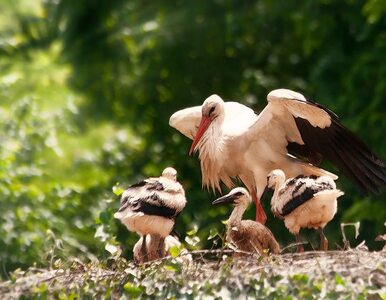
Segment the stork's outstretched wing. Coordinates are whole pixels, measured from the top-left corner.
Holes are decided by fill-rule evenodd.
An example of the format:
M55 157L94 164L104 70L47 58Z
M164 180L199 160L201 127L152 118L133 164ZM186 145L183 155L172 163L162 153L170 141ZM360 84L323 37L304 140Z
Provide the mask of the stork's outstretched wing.
M196 134L202 115L201 106L195 106L191 107L177 111L170 117L169 122L170 126L175 128L188 138L193 139Z
M280 144L278 149L283 147L283 139L285 139L287 151L292 154L305 157L311 163L320 163L324 158L330 161L352 181L356 184L363 193L377 193L381 188L386 186L386 175L383 162L357 137L340 123L339 118L331 111L317 103L306 100L303 95L289 90L281 89L275 90L268 94L268 104L260 115L258 120L254 126L254 131L265 128L275 132L278 137L273 137L272 142Z
M226 135L242 135L256 121L257 117L253 110L237 102L224 102L224 120L222 130ZM202 106L196 106L177 111L169 118L169 125L175 128L190 139L194 139L195 136L202 117Z

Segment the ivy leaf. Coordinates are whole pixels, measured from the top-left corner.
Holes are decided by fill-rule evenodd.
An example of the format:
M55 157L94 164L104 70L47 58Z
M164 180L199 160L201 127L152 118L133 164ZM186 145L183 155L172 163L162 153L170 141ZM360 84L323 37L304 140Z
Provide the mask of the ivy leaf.
M132 296L134 298L138 298L141 294L143 291L144 290L140 287L135 285L130 282L127 282L124 286L124 290L126 291L128 295Z
M198 231L198 227L195 223L193 227L190 231L188 231L185 233L189 236L195 235Z
M345 281L340 275L336 274L335 277L335 283L338 285L343 285L343 286L345 285Z
M112 254L113 255L119 255L121 251L120 247L118 246L112 245L114 244L107 243L105 246L105 250Z
M170 255L174 258L175 258L180 255L181 251L181 249L177 246L172 246L169 250Z
M112 190L113 192L116 196L120 196L125 190L119 186L117 185L120 183L117 183L117 184L113 186Z
M220 235L217 229L216 228L214 229L210 229L209 235L207 239L208 240L214 239L216 236L220 236Z
M192 236L187 236L186 238L185 236L185 240L189 245L194 246L195 246L200 242L200 238L196 236L190 237Z

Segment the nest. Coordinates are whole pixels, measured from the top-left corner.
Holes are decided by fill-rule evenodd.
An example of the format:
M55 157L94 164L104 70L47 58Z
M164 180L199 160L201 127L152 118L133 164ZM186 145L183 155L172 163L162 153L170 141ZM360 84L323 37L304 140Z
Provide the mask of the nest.
M211 250L194 251L176 258L166 258L140 266L122 259L115 259L110 261L109 266L98 263L84 264L76 260L68 269L61 268L54 270L37 269L31 268L25 272L17 272L13 274L14 279L0 283L0 291L1 299L18 299L21 295L28 296L45 294L57 296L61 293L74 293L81 295L106 296L106 290L110 290L109 297L118 298L122 295L126 283L136 286L150 286L153 290L142 289L142 293L154 293L155 282L162 287L180 283L179 292L184 292L183 288L196 287L203 283L220 284L228 291L238 289L242 291L247 288L251 289L251 283L260 280L259 286L267 285L274 289L276 283L264 283L268 279L280 283L286 284L300 274L306 278L318 278L324 282L327 289L332 281L337 286L337 273L350 289L362 289L379 290L386 294L386 251L373 252L363 249L352 249L345 251L329 251L325 252L313 251L301 253L265 256L249 255L233 259L231 250ZM178 283L178 275L183 282ZM92 293L88 293L92 287Z

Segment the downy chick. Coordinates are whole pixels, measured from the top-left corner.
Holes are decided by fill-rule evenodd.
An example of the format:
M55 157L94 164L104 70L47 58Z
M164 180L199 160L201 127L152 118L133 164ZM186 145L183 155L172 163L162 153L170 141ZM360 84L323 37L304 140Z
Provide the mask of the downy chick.
M214 205L224 203L233 204L234 208L227 222L227 229L226 238L228 242L233 242L239 250L253 253L264 254L264 250L268 250L272 253L276 254L280 252L280 247L270 230L262 224L251 220L242 220L243 214L251 202L251 196L245 188L237 187L232 190L226 195L217 199L211 203Z
M296 236L296 241L300 243L300 237L299 233L301 228L310 228L319 229L320 237L320 248L325 251L328 250L328 241L324 234L323 230L327 223L332 220L337 210L337 198L345 194L336 187L334 180L328 176L299 176L286 180L285 173L278 169L271 172L267 177L268 183L268 188L274 188L274 193L271 202L271 209L274 215L284 220L285 225L290 232ZM302 245L298 247L298 252L303 252L304 249Z

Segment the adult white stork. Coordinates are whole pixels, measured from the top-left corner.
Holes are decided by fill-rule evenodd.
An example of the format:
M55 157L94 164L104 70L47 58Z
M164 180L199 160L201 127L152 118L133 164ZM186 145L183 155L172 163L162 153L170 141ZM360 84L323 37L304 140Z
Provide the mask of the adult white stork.
M275 216L284 219L285 225L290 232L296 236L296 241L300 243L300 237L299 233L301 228L311 228L318 229L320 234L320 250L328 251L328 242L323 230L327 223L331 221L336 213L337 209L337 198L345 194L336 187L335 183L331 177L327 176L304 176L300 175L294 178L290 178L286 180L285 173L281 170L277 169L272 171L268 176L267 181L267 186L274 189L274 193L271 202L271 210ZM300 253L305 250L302 245L297 248Z
M267 97L269 103L259 115L255 114L253 110L237 102L225 102L217 95L213 95L207 98L202 105L181 110L175 113L170 117L169 124L186 136L193 139L189 154L199 149L199 156L201 167L203 185L220 190L220 180L230 189L233 185L232 179L239 178L249 190L256 205L256 220L265 224L266 216L260 202L260 198L266 185L266 176L274 169L282 169L287 177L295 177L299 175L314 175L318 176L327 175L336 180L337 176L316 166L325 158L334 164L364 192L378 192L380 188L386 186L386 175L384 171L384 163L374 154L369 150L365 144L341 124L337 116L331 111L317 103L306 100L302 94L286 89L279 89L270 92ZM300 156L303 160L299 159L292 155Z
M152 235L154 240L159 241L159 251L162 251L165 238L170 234L174 226L176 217L182 210L186 204L185 192L181 184L176 180L177 172L174 168L168 167L162 173L161 177L149 178L132 185L124 191L121 197L121 202L119 210L114 215L114 217L121 220L128 230L136 232L146 239L146 235ZM146 249L142 249L142 253L146 253ZM146 248L146 242L141 245Z

